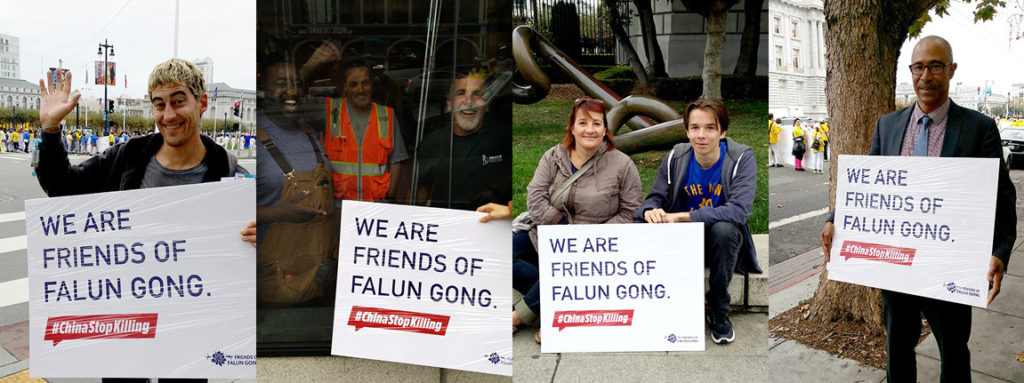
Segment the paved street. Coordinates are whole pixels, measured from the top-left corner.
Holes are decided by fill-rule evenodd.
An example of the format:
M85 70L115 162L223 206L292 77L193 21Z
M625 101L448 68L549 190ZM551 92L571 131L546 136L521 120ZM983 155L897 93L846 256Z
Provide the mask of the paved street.
M0 337L0 381L4 381L3 377L22 372L28 368L28 296L26 232L24 204L25 200L46 197L33 174L33 168L30 167L31 155L26 153L9 153L0 153L0 266ZM256 164L254 159L243 159L238 162L251 173L256 173ZM71 162L75 165L88 158L87 156L72 155ZM50 382L78 382L84 380L73 380L59 379Z
M827 174L815 174L809 171L797 172L791 165L780 168L769 168L770 186L769 206L770 260L771 266L820 246L819 240L823 222L827 218L829 185ZM826 161L823 166L827 169L831 162Z

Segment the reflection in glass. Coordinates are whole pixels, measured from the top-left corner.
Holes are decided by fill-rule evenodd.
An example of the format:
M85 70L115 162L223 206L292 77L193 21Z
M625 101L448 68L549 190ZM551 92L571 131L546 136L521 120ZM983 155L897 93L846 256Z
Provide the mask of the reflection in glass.
M262 0L258 3L259 97L259 125L280 152L281 162L261 144L258 156L258 189L261 217L259 258L262 289L258 312L259 355L329 354L332 327L338 238L329 238L325 249L295 241L287 250L261 240L283 236L270 233L288 225L303 225L308 232L336 232L341 198L472 210L488 201L505 205L511 201L511 99L508 87L514 70L510 54L511 4L509 0L382 1ZM310 194L287 195L289 182L301 175L312 178ZM291 270L279 271L289 255L316 253L291 266ZM313 292L302 294L281 294L284 288Z

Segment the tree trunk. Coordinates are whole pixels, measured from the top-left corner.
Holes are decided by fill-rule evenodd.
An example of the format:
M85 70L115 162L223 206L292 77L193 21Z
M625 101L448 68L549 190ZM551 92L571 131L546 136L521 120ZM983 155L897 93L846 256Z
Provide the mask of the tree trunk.
M610 26L618 42L623 49L628 59L629 64L637 78L637 89L650 89L647 73L637 52L631 43L623 25L621 15L619 12L616 0L604 0L603 2L609 13Z
M727 15L727 9L725 10L717 10L709 12L706 17L708 30L707 33L702 76L703 89L702 90L702 98L722 98L721 85L722 70L721 57L725 41L725 27Z
M824 8L826 23L825 37L827 74L825 87L834 154L868 154L875 124L879 117L895 109L896 66L901 47L907 36L910 25L941 0L912 0L896 1L855 0L851 1L826 1ZM869 330L877 334L883 333L880 292L875 289L827 280L827 270L822 272L819 284L810 308L810 319L826 322L844 320L863 321ZM834 210L836 182L830 185L830 205ZM832 180L836 179L837 161L829 161Z
M744 7L744 16L745 24L741 42L739 56L733 74L739 76L755 76L758 65L758 54L760 38L761 16L764 0L746 0Z
M641 25L641 32L645 51L648 61L648 66L653 76L658 77L667 77L664 59L657 38L657 32L654 23L652 3L653 0L633 0L633 3L637 8Z

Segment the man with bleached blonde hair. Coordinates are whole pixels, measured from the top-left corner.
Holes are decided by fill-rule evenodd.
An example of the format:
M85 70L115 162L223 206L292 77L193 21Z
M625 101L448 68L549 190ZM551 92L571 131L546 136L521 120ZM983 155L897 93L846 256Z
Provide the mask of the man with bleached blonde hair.
M71 165L67 152L61 142L62 120L76 105L80 96L77 92L71 97L71 72L59 70L39 82L42 99L39 112L42 141L39 145L39 159L36 174L41 187L50 196L62 196L218 181L223 177L231 177L238 173L248 173L245 169L237 165L237 159L210 139L199 133L202 113L207 109L208 104L204 80L201 73L195 65L185 60L174 58L157 65L151 73L148 84L153 119L160 132L134 138L124 143L117 144L77 165ZM242 239L255 244L255 221L242 232Z

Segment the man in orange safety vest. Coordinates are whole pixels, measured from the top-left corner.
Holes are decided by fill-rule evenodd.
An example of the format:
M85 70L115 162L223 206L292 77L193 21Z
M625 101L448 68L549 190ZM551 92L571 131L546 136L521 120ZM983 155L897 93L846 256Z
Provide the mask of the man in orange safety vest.
M393 198L395 193L394 185L400 171L400 162L408 158L395 114L392 108L373 102L373 78L370 66L361 56L344 60L339 70L344 75L343 98L326 98L326 123L323 144L333 170L335 206L340 207L341 200L379 201Z

